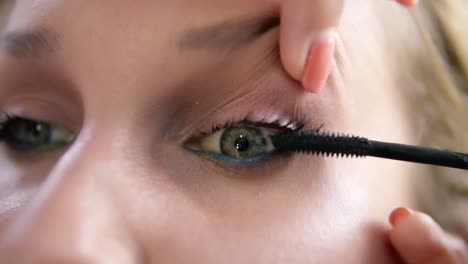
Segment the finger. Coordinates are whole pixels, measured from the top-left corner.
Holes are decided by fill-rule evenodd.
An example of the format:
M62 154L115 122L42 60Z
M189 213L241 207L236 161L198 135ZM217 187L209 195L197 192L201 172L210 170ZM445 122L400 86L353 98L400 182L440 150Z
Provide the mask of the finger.
M338 26L344 7L344 0L275 0L280 2L281 14L280 45L280 52L283 65L285 69L293 78L302 82L304 88L310 92L318 92L322 87L328 78L333 61L335 47L334 30ZM398 3L407 6L414 6L419 0L397 0Z
M316 92L324 83L328 77L332 63L335 45L334 38L334 28L337 26L342 13L344 0L289 0L287 1L282 1L281 9L280 51L283 64L285 69L294 79L302 81L307 91Z
M432 220L428 215L421 213L415 213L405 208L398 208L391 214L390 218L393 228L390 233L390 239L393 245L405 262L409 264L464 264L468 263L468 249L464 241L454 236L445 233L439 225Z
M405 6L413 6L417 4L418 2L418 0L397 0L397 2Z

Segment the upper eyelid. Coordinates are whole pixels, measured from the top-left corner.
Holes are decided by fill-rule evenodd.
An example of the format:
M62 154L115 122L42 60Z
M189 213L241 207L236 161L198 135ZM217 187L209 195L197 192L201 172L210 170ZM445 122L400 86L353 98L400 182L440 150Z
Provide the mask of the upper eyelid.
M31 118L23 117L19 115L8 113L1 113L0 116L0 124L4 125L5 124L14 121L19 120L34 121L32 122L44 123L55 126L61 126L52 122L50 122L46 120Z
M0 102L0 121L5 119L6 116L17 117L51 124L66 128L75 132L79 132L82 128L83 122L83 111L81 107L81 103L77 101L68 94L61 93L53 88L43 90L42 87L49 87L46 85L38 85L35 90L33 85L21 85L22 89L16 90L20 85L16 86L13 84L6 93L0 92L1 99Z

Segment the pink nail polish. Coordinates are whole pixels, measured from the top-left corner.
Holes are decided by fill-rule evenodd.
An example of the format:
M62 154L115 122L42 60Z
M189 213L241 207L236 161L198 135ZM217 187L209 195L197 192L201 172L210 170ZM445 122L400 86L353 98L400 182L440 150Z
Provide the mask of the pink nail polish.
M400 221L405 218L413 214L412 210L402 207L394 210L391 214L389 218L390 223L394 226Z
M330 73L334 55L335 47L335 42L333 34L326 34L318 39L311 47L309 51L305 66L302 82L304 89L310 92L315 93L319 92L326 82L328 78Z
M412 6L416 5L418 1L416 0L398 0L396 1L402 5L407 6Z

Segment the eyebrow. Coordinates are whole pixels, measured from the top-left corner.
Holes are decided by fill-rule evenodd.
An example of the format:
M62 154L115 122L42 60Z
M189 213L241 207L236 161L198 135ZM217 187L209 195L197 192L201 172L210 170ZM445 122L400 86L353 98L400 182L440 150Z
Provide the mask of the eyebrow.
M197 28L187 32L181 39L179 43L180 50L197 50L230 51L240 47L252 41L263 34L279 25L280 21L277 16L267 15L267 16L238 19L227 21L220 24L209 26L205 28Z
M273 28L279 26L279 18L276 16L267 16L233 20L224 22L220 24L199 29L194 29L186 33L181 39L178 46L182 50L198 50L203 49L217 51L230 51L246 44ZM0 36L0 51L18 59L35 58L40 58L56 51L59 46L59 42L57 38L47 30L40 30L38 31L15 31L6 33Z
M39 58L45 55L48 55L54 52L58 49L59 45L58 39L54 35L48 31L42 30L38 31L15 31L6 33L0 37L0 51L1 51L11 56L19 59L32 58Z

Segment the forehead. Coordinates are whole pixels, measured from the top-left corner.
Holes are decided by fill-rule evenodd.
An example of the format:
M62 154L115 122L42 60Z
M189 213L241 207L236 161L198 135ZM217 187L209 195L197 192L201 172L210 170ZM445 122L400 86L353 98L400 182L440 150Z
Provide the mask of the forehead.
M245 33L242 37L243 28L263 27L257 23L265 23L258 17L263 17L267 14L272 15L273 11L262 2L236 1L233 5L233 1L206 0L202 1L198 0L187 1L117 0L110 1L62 0L17 0L9 22L6 31L41 31L54 32L67 47L79 43L80 47L70 47L79 50L93 50L83 46L82 41L88 44L97 43L101 45L107 44L111 47L119 46L136 47L140 50L145 48L145 43L151 43L151 48L160 50L173 49L176 43L180 43L180 36L189 32L209 28L214 25L221 26L208 32L219 38L233 33L241 38L246 38ZM192 34L191 40L196 40L200 37L210 37L209 34ZM234 28L235 24L239 23L240 27ZM229 28L239 32L230 32Z
M108 22L101 25L125 23L132 21L137 21L141 23L151 21L168 22L163 26L171 27L183 24L190 24L196 27L199 23L208 22L213 22L249 14L255 13L261 10L274 12L273 6L264 0L238 0L234 1L222 0L114 0L111 1L103 0L90 1L85 0L14 0L16 6L14 20L18 23L23 20L38 21L50 21L50 23L59 20L63 21L70 20L83 23L92 23L98 17Z
M55 65L71 79L87 94L96 93L94 87L99 87L102 92L108 91L114 93L120 89L126 93L138 87L146 87L154 93L159 92L168 93L170 89L154 88L158 87L179 87L181 77L201 76L213 68L209 65L218 65L223 59L219 51L213 53L213 46L193 45L192 49L198 52L181 53L179 42L186 36L194 42L212 36L225 42L231 38L225 35L240 36L246 39L242 29L255 24L256 19L272 12L260 1L198 1L176 0L167 1L143 0L98 0L94 1L82 0L17 0L6 31L47 32L60 43L53 55L47 57L47 64ZM207 35L189 33L219 26L237 28L227 35L226 30L216 30ZM240 22L242 27L232 27Z

